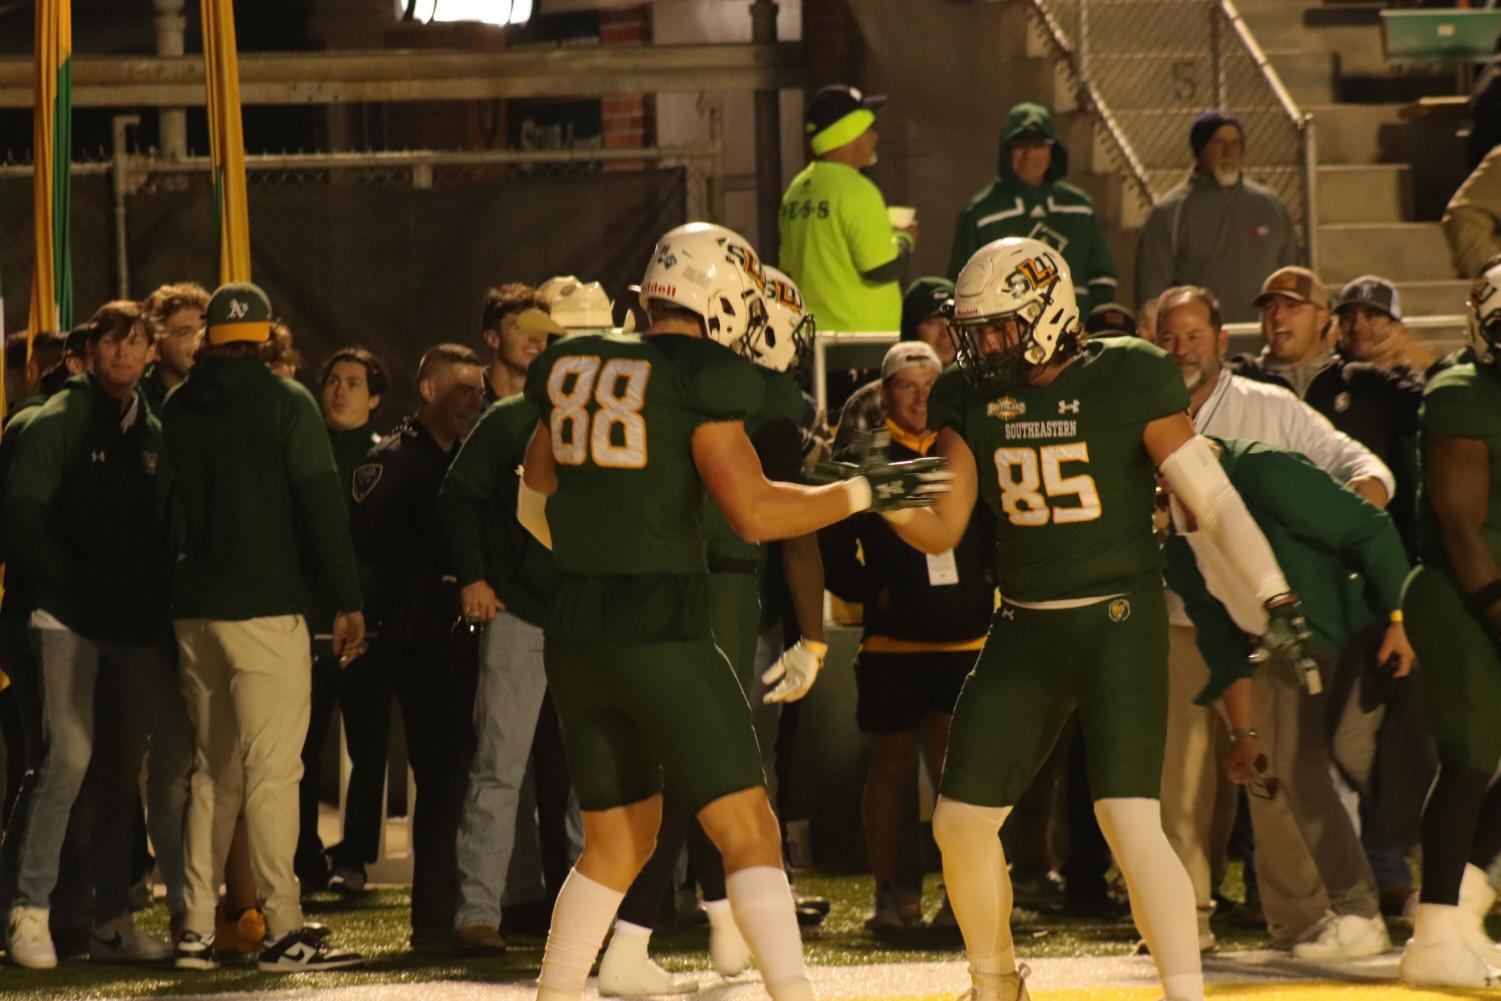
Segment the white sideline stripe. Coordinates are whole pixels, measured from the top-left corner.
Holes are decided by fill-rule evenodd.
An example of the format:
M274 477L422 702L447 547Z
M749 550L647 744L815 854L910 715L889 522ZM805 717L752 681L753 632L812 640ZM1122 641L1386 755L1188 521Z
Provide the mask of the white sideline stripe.
M964 962L809 967L816 995L821 998L953 998L969 986ZM1264 950L1206 955L1205 974L1208 983L1262 983L1306 981L1391 982L1396 979L1399 950L1365 960L1320 964L1299 962L1286 953ZM536 989L534 982L408 982L372 985L257 991L257 997L277 1001L410 1001L418 996L425 1001L534 1001ZM1150 956L1028 958L1020 957L1033 971L1028 985L1035 993L1073 988L1152 987L1158 982ZM700 974L703 987L693 997L707 1001L765 1001L765 992L754 972L726 982L706 970ZM188 1001L225 1001L225 994L189 997ZM583 1001L599 1001L592 978Z

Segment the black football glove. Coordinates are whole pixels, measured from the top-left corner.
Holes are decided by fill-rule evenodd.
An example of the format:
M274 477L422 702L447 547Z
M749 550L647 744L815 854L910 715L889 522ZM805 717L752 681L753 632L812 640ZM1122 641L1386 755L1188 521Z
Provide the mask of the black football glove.
M870 446L859 464L844 462L821 462L816 465L810 477L816 483L826 483L863 477L869 485L872 497L870 510L881 512L933 506L939 494L949 491L952 474L947 471L947 462L940 457L927 457L891 463L887 454L890 433L883 430L875 433Z

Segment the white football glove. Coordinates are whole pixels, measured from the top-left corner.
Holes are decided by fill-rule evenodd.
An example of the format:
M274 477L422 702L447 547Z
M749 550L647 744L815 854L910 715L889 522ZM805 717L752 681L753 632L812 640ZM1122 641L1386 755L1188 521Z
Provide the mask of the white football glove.
M804 697L812 687L828 653L828 644L804 638L784 652L781 657L762 674L761 680L765 685L776 685L763 696L763 704L794 702Z

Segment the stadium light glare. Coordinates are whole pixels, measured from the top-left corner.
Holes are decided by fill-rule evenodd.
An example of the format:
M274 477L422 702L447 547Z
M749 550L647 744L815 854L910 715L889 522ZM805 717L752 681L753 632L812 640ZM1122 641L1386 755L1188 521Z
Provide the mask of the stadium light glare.
M413 13L415 20L423 22L437 21L441 22L474 21L498 25L522 25L528 22L534 11L534 0L417 0Z

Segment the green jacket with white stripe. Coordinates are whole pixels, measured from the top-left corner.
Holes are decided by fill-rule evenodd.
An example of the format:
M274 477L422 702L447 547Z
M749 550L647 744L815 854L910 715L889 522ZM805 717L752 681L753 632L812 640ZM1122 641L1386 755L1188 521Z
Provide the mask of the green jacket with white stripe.
M1060 251L1070 269L1082 317L1094 306L1117 300L1117 270L1105 240L1104 228L1088 194L1063 180L1069 167L1066 147L1060 142L1048 111L1038 104L1022 103L1013 108L1003 124L999 148L998 178L980 192L959 212L947 275L953 280L976 251L992 241L1008 237L1036 238ZM1040 186L1024 185L1012 172L1009 145L1024 133L1040 134L1053 141L1052 161Z

